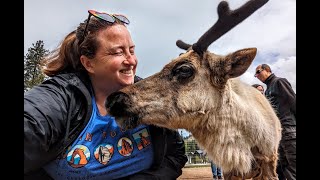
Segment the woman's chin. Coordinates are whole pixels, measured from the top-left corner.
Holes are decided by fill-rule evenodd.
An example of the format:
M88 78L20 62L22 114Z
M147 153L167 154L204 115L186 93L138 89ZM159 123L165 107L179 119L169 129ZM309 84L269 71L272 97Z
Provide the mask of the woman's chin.
M122 79L121 81L121 85L124 87L130 85L134 83L134 78L129 78L131 79Z
M122 86L126 86L130 85L134 83L134 75L132 74L128 75L130 74L122 74L120 73L118 77L118 80Z

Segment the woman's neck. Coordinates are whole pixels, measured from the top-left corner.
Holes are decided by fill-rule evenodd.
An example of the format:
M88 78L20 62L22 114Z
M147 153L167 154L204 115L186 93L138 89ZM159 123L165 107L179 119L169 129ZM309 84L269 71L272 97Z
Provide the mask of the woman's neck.
M111 88L100 87L93 84L93 91L95 98L96 103L99 111L100 115L104 116L107 115L107 111L105 105L106 100L108 96L112 93L116 91L115 89Z
M107 115L107 111L105 105L106 100L109 95L114 92L120 89L120 87L118 87L115 85L106 85L105 82L103 86L101 86L101 81L100 83L95 81L92 77L91 80L93 91L95 98L96 103L99 111L100 115L104 116Z
M94 92L95 96L95 100L99 111L100 115L104 116L107 115L107 111L105 106L105 102L107 97L109 94L109 93L102 92L98 90L95 89Z

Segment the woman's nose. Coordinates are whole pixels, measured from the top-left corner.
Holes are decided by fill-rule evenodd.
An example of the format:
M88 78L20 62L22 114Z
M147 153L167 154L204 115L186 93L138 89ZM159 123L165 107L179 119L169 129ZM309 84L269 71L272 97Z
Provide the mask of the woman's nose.
M131 65L136 65L136 56L131 54L132 53L127 53L125 57L126 59L124 62L124 64Z

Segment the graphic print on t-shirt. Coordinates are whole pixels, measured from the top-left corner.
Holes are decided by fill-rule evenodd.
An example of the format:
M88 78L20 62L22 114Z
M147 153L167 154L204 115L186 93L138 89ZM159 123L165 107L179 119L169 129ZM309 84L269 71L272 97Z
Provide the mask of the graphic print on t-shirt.
M110 131L110 135L111 137L115 137L117 135L115 131Z
M92 141L92 134L91 133L87 133L86 136L85 140L88 141Z
M120 139L119 140L117 146L119 153L123 156L130 156L133 150L133 147L132 142L129 138L125 137L124 137Z
M150 136L146 128L143 129L137 132L132 135L136 143L139 150L140 150L146 147L150 144Z
M146 169L150 168L153 162L153 148L151 134L150 134L148 125L140 125L133 129L124 129L120 128L115 120L115 118L108 115L102 116L99 114L97 106L93 97L92 102L93 110L90 119L88 123L76 139L60 157L44 166L45 171L54 179L60 180L69 179L86 179L90 180L107 179L117 179L126 177Z
M94 152L94 156L101 164L106 165L108 163L112 156L114 152L114 149L112 145L110 144L104 143L106 144L101 144L97 146Z
M81 145L75 145L72 150L68 153L67 158L68 164L73 167L76 168L82 167L86 165L88 162L90 158L90 153L89 149L85 146Z
M107 133L108 132L104 131L102 133L102 138L105 139L106 139L107 135Z

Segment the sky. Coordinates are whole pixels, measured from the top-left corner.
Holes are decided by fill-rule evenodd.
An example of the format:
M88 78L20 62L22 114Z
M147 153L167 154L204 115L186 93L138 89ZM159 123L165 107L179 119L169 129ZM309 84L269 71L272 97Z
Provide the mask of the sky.
M24 54L26 54L28 49L39 40L43 40L45 49L52 50L58 46L59 44L68 33L76 29L78 25L88 17L88 10L91 9L103 12L122 14L126 15L130 21L129 30L136 46L135 51L139 61L136 74L141 77L145 78L161 70L164 66L181 53L185 51L177 47L175 43L179 38L187 43L192 44L196 42L201 35L217 21L217 6L220 0L108 0L24 0ZM261 84L266 88L266 86L254 77L255 68L260 64L264 63L269 64L273 72L278 76L287 78L296 93L296 0L270 0L266 4L209 46L208 50L216 54L223 55L245 48L253 47L257 47L257 54L253 62L248 69L240 78L243 82L250 84L256 83ZM248 0L227 0L231 10L238 8Z

